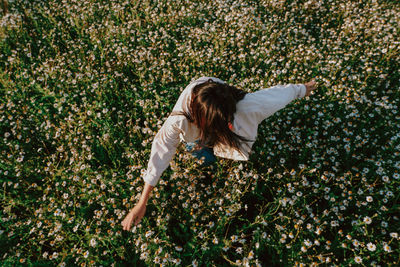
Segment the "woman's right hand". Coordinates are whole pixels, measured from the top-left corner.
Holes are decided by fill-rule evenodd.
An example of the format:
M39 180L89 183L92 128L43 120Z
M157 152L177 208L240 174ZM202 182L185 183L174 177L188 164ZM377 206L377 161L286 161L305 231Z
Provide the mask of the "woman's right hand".
M129 231L131 227L132 223L136 226L140 222L144 215L146 210L146 202L140 201L135 205L135 206L129 213L122 222L123 230L125 230Z
M316 89L316 84L315 80L311 80L311 81L304 84L306 87L306 92L305 96L309 96L310 95L312 91Z

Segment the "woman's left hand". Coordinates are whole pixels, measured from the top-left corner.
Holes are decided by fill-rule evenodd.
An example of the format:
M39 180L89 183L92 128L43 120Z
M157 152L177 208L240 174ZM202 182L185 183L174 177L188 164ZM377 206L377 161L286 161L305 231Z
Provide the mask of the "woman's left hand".
M310 95L312 91L316 89L316 84L315 80L313 80L304 84L306 87L306 92L305 96L309 96Z
M132 223L136 226L140 222L144 215L146 210L146 203L144 202L139 201L136 205L129 213L122 222L123 230L125 230L129 231L131 227Z

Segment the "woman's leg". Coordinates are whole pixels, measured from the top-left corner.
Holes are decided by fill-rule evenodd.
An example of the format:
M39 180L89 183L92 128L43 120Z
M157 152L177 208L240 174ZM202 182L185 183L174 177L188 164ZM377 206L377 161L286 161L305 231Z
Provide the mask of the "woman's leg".
M204 161L201 166L202 167L206 167L211 165L213 166L217 160L216 156L214 155L213 150L212 148L203 146L201 149L195 150L194 149L195 145L196 147L196 143L187 143L186 145L186 149L190 152L197 158L199 159L203 159Z

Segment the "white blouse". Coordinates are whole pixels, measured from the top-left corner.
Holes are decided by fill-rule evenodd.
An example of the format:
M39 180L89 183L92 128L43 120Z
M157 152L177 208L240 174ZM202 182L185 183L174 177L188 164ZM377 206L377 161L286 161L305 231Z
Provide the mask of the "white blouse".
M240 135L252 141L245 143L240 151L224 145L216 145L213 149L215 156L237 160L248 160L252 145L253 145L257 135L258 125L265 119L284 107L293 100L304 97L306 92L306 88L304 84L289 84L287 85L278 85L251 93L247 93L243 99L237 102L236 111L234 115L233 130L236 134ZM167 168L175 153L177 147L180 141L193 142L199 138L199 130L194 124L190 123L186 117L182 115L169 116L153 140L148 166L143 178L145 182L153 186L156 185L163 171ZM191 95L193 87L210 79L216 82L225 83L221 80L213 77L201 77L188 85L181 94L172 111L188 111L188 105L191 99Z

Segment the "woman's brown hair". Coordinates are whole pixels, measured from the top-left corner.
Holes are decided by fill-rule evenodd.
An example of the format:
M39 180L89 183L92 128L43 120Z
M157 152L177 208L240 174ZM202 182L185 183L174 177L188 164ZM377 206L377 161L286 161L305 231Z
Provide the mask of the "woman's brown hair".
M195 86L192 91L192 97L188 112L183 112L187 119L196 125L200 131L199 142L198 141L199 146L207 146L212 147L217 144L223 144L239 150L241 145L240 141L249 141L249 140L233 132L229 124L233 123L234 115L236 111L236 103L245 97L246 92L235 87L224 83L215 82L210 79L208 81Z

